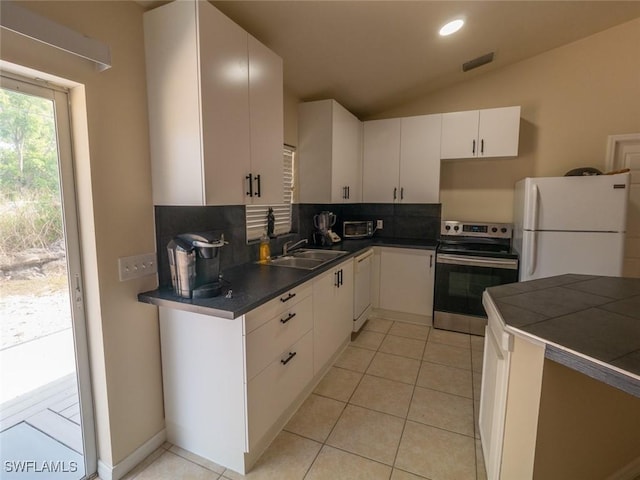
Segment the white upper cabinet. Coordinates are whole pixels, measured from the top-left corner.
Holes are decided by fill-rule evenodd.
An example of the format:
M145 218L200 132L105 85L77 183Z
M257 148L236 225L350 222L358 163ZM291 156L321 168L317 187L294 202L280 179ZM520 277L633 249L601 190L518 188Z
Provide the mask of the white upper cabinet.
M446 113L442 114L441 159L488 157L501 157L518 156L518 151L520 116L520 106Z
M398 197L398 183L400 167L400 126L401 122L400 118L368 121L364 122L363 177L363 203L393 203Z
M214 205L256 203L282 203L283 194L282 175L283 114L282 61L208 2L177 1L144 13L145 46L154 205Z
M441 114L435 114L364 122L363 198L363 202L382 203L400 202L409 203L439 203L440 158Z
M283 154L283 68L282 59L249 34L248 39L249 65L249 94L250 116L251 158L251 173L254 178L254 188L252 203L257 204L284 203L284 190L283 175L284 171Z
M440 171L440 157L441 115L427 115L401 118L400 170L400 201L407 203L439 203Z
M197 2L197 11L192 23L197 32L197 50L199 54L199 61L191 65L192 69L174 73L170 62L163 64L157 75L169 74L194 77L193 82L199 84L200 99L196 99L197 103L193 108L195 117L200 119L200 124L190 133L194 137L200 137L202 144L200 155L192 160L197 162L204 173L204 182L198 183L194 174L192 182L185 182L180 186L184 194L201 196L201 201L186 202L193 205L245 204L244 179L251 169L249 94L248 88L247 33L215 8L209 8L209 3ZM173 133L168 123L161 126L161 131L152 131L152 145L157 139L164 145L170 145L175 151L176 156L166 156L163 160L171 165L173 169L179 169L182 159L179 151L182 138ZM163 96L148 103L162 103L167 96L180 97L180 93L173 90L178 84L171 84ZM179 199L168 196L163 203L169 204L173 201L181 205ZM192 2L186 2L182 9L194 11ZM170 29L164 35L180 34ZM185 47L177 42L181 52ZM151 163L155 167L155 157Z
M356 203L361 201L362 167L362 122L333 99L312 102L300 103L298 109L298 157L300 188L300 201L304 203Z

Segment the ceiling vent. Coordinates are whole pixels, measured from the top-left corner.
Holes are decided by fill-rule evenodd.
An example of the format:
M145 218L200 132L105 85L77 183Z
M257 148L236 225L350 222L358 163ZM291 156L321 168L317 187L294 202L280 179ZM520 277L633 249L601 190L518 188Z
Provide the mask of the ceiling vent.
M481 66L486 64L492 62L494 57L494 51L489 53L481 56L467 62L463 63L462 68L463 72L465 72Z

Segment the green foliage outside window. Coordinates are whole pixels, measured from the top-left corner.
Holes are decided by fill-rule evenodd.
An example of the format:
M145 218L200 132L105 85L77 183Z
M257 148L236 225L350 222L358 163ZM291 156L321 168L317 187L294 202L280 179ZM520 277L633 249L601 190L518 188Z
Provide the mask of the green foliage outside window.
M15 253L30 248L49 248L62 240L63 236L61 213L57 147L53 106L50 100L0 88L0 253L5 254Z

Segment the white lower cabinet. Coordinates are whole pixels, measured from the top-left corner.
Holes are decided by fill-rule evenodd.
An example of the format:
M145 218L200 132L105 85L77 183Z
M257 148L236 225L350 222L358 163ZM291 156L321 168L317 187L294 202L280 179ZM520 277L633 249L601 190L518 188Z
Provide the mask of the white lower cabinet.
M314 374L322 371L327 364L350 338L353 325L354 277L353 259L350 259L315 279L313 283L313 300L314 304L313 313L314 348Z
M435 250L428 250L378 247L380 255L379 288L379 309L407 315L406 320L420 323L431 324L433 305L435 262Z
M307 297L300 297L299 301L291 305L287 305L286 309L274 313L272 319L246 334L246 349L247 377L249 381L265 368L285 350L313 328L311 288L310 284L308 288L304 288L303 293L307 293ZM249 325L248 320L245 327Z
M313 382L313 344L312 283L307 282L234 320L160 307L161 345L167 438L171 443L240 473L248 471L304 398Z
M247 386L247 393L249 450L255 447L273 425L275 420L279 418L295 400L313 378L313 334L310 329L301 339L294 344L289 346L257 376L250 380Z
M350 339L353 319L353 258L234 320L163 307L159 307L166 429L168 442L243 474L249 470L309 394L331 363Z
M509 367L511 352L513 348L513 337L503 332L496 318L492 316L486 329L483 361L482 392L479 417L479 428L482 439L484 457L488 478L495 479L500 478L500 466L502 455L502 446L504 434L504 423L506 412L506 403Z
M545 345L532 339L527 340L506 331L502 320L492 302L487 302L485 293L483 302L488 316L485 338L480 405L478 424L488 480L527 479L534 478L534 468L543 372L545 357Z

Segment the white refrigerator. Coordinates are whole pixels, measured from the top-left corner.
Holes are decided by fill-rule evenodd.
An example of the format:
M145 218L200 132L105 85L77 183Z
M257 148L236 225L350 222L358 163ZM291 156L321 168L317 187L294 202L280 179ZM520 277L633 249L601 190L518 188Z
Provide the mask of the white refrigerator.
M629 174L612 175L526 178L516 183L515 198L513 245L520 257L520 269L519 280L523 281L570 273L615 276L622 275L628 198L629 194Z

